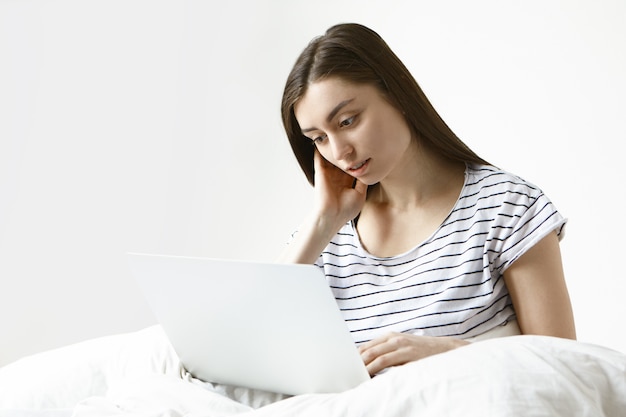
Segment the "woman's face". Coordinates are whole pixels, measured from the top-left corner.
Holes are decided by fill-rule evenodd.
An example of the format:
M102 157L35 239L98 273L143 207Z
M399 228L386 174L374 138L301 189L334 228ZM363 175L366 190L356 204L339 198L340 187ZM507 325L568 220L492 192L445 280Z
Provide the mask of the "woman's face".
M295 106L295 115L304 135L311 139L323 157L337 167L368 185L376 184L396 173L412 152L407 152L412 142L411 130L401 112L391 105L377 88L371 85L350 83L340 78L334 77L315 82L309 85L305 94Z

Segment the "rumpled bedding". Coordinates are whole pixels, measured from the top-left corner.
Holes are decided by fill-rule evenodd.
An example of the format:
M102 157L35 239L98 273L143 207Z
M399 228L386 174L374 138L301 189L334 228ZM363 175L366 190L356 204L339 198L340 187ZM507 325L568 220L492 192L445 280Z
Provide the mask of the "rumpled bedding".
M242 417L321 416L384 416L388 417L427 416L552 416L626 416L626 355L597 345L543 336L512 336L476 342L466 347L394 368L351 390L337 394L314 394L291 397L255 390L226 386L199 381L186 372L158 325L137 332L101 338L31 356L0 368L0 417L207 417L238 416Z

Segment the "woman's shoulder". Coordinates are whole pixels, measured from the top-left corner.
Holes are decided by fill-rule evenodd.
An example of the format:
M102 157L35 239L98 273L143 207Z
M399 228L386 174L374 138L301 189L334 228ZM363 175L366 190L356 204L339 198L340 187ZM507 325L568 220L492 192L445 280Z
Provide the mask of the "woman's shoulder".
M466 195L477 194L488 194L493 195L497 194L512 193L535 197L543 194L542 190L535 184L515 174L497 167L490 165L468 164L466 172Z

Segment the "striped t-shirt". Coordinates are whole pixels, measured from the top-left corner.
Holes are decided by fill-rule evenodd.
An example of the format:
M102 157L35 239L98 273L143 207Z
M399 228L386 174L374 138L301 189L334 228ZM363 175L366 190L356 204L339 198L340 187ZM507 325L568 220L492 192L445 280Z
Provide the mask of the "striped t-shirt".
M566 221L540 189L518 177L489 166L469 165L466 170L464 187L453 209L438 229L426 240L406 253L391 257L376 257L366 251L361 244L353 222L348 223L335 235L316 263L323 268L331 288L356 343L367 341L391 331L436 336L474 337L504 323L515 315L511 300L503 278L503 272L521 255L550 232L556 230L560 237Z

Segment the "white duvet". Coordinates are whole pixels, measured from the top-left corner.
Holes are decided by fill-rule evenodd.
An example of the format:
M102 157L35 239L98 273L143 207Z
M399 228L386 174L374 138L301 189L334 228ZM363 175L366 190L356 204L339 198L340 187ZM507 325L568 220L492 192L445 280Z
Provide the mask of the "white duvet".
M460 349L395 368L349 391L339 394L315 394L287 398L264 392L214 385L195 380L185 371L160 328L155 326L138 332L101 338L28 357L0 369L0 416L23 417L180 417L210 417L233 416L249 417L316 416L385 416L389 417L422 416L569 416L626 416L626 355L600 346L549 337L531 336L514 336L477 342Z

